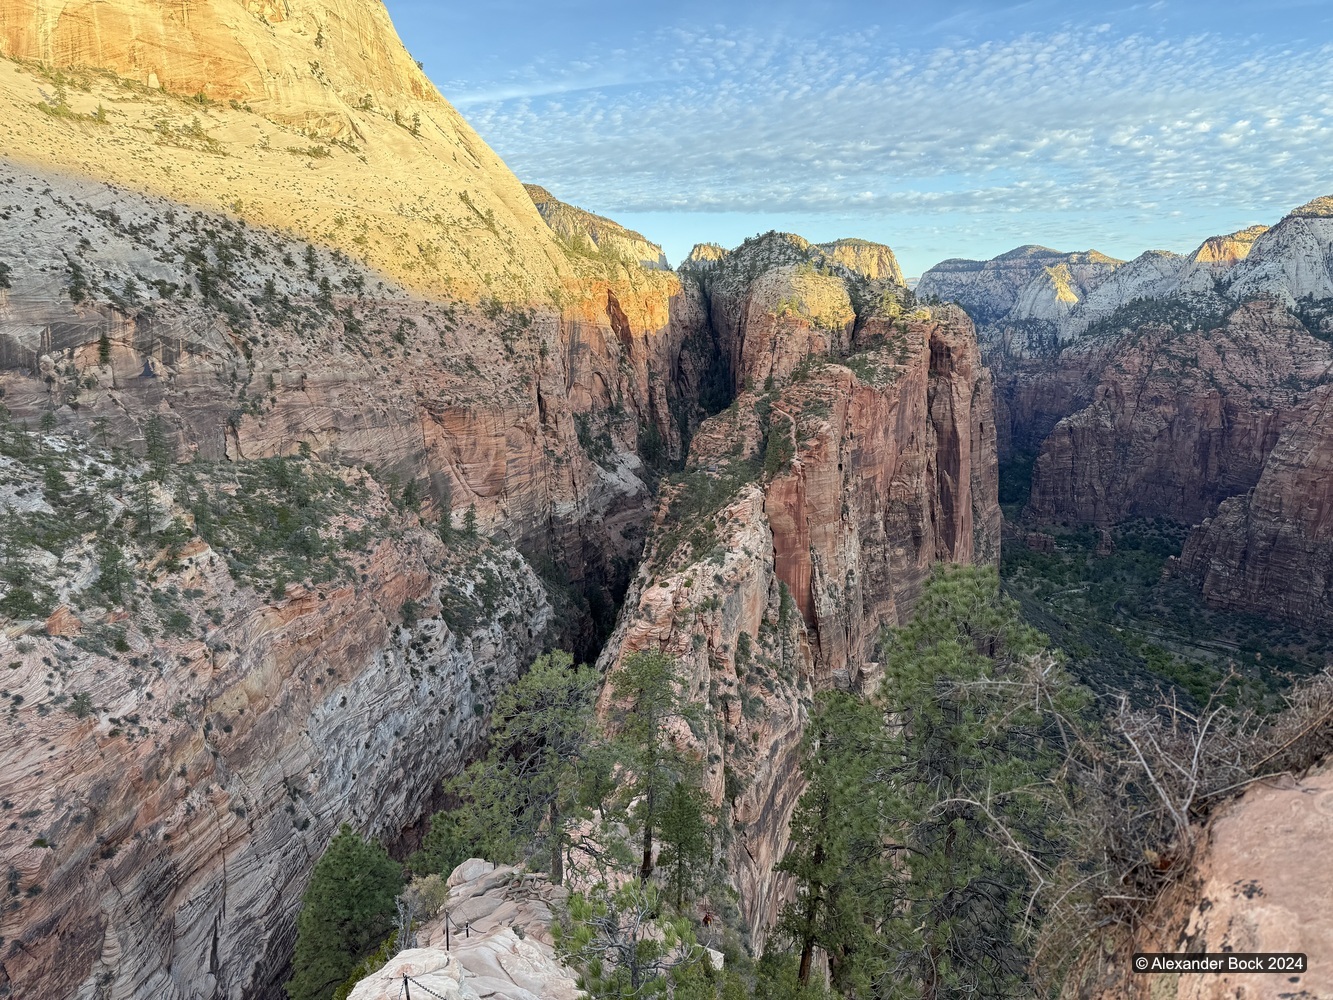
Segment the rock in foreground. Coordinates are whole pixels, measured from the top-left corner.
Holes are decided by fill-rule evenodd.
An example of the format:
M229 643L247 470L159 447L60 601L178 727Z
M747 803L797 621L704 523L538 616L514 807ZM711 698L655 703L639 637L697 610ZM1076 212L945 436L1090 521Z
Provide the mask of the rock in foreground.
M572 972L557 959L551 943L552 906L565 892L538 875L526 875L517 869L473 859L458 867L449 879L450 893L445 913L417 932L421 947L401 952L382 969L361 981L349 996L349 1000L398 1000L404 993L404 977L410 988L419 986L422 997L433 995L451 1000L575 1000L581 995ZM445 921L452 927L446 948Z

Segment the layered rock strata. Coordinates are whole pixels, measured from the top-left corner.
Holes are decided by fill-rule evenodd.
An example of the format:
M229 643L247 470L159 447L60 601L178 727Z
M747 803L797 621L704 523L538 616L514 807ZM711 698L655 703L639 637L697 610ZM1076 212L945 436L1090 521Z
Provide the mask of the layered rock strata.
M105 539L117 537L116 522L68 540L59 561L34 550L23 556L67 604L48 622L21 620L0 630L7 718L0 732L1 857L8 875L7 903L0 920L0 995L128 998L277 997L290 958L295 916L311 866L343 821L390 841L423 813L441 774L461 767L485 731L488 707L541 647L552 614L542 585L514 550L477 540L446 547L412 515L400 515L371 479L348 477L357 499L322 531L334 573L326 581L283 584L281 573L266 594L237 561L269 556L215 548L187 527L197 517L135 469L93 452L77 461L86 474L111 483L107 508L122 522L146 516L149 533L124 549L120 600L107 600ZM23 473L13 459L3 459L6 480ZM296 465L274 475L303 476Z
M1283 430L1253 489L1224 501L1212 518L1204 521L1190 537L1181 558L1185 567L1200 578L1204 592L1212 603L1244 612L1260 607L1275 616L1324 629L1333 618L1333 386L1326 385L1311 396L1297 417Z
M981 365L971 325L956 307L898 315L899 299L854 313L846 303L863 292L836 274L800 273L787 256L808 250L802 242L772 237L725 257L706 277L714 319L737 335L730 347L739 394L729 409L705 422L692 444L688 469L664 494L640 571L601 664L609 670L637 649L664 649L683 663L687 693L705 707L707 733L690 741L705 762L707 792L723 810L724 840L744 915L760 943L785 899L787 883L771 871L785 853L788 820L802 789L798 746L813 694L831 686L864 689L875 682L878 631L904 620L933 562L992 562L998 555L999 519L989 375Z
M416 933L417 947L397 954L386 966L362 980L353 990L348 1000L399 1000L405 975L420 988L448 1000L575 1000L584 995L577 987L576 975L555 956L551 931L553 909L565 900L565 891L518 869L473 859L458 867L448 879L449 893L443 914L427 921ZM453 932L446 938L446 920Z
M577 208L559 200L542 186L526 184L525 188L548 226L577 254L629 261L648 269L669 270L669 265L661 247L637 232L628 229L609 219Z
M1309 391L1323 379L1333 358L1329 344L1316 339L1284 309L1263 299L1237 309L1216 329L1181 332L1170 326L1146 325L1101 354L1091 369L1096 382L1087 405L1059 421L1045 438L1034 471L1028 514L1038 521L1059 521L1107 526L1132 516L1163 517L1194 523L1213 513L1218 503L1253 487L1282 431L1305 411Z

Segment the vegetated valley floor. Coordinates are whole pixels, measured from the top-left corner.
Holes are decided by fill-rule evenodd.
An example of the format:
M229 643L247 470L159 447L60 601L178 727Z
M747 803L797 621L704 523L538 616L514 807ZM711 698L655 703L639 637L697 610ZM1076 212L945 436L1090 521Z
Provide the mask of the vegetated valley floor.
M1140 705L1158 701L1160 691L1197 708L1217 692L1228 703L1269 711L1282 706L1282 693L1296 680L1320 671L1333 655L1333 630L1322 631L1210 607L1191 578L1180 572L1173 557L1179 557L1190 528L1164 519L1133 519L1109 530L1113 550L1107 555L1095 529L1025 525L1020 519L1030 482L1031 462L1021 456L1001 464L1000 494L1005 518L1001 570L1004 590L1020 603L1025 619L1067 654L1074 673L1094 690L1111 696L1124 690ZM1034 550L1026 541L1034 530L1054 540L1053 551Z

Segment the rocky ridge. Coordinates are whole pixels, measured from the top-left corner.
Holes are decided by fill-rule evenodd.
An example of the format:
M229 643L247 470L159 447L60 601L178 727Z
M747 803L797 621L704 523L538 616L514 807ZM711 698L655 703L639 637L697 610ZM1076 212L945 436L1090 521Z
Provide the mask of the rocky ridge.
M999 519L990 385L968 320L957 308L917 309L899 292L870 299L851 272L811 264L805 242L771 233L698 270L718 329L738 331L730 353L737 396L727 410L704 422L693 441L686 472L665 489L640 571L600 665L608 670L637 649L662 649L682 661L688 695L703 705L710 727L693 745L706 764L706 789L723 813L724 841L745 916L757 943L762 941L789 889L771 870L785 852L788 820L802 789L797 751L813 693L831 686L862 689L874 684L877 631L902 621L935 561L992 562L998 557Z
M575 1000L582 995L573 973L555 956L551 934L552 908L565 897L564 891L516 868L471 859L458 867L448 878L449 894L443 914L427 922L416 933L417 947L400 952L386 965L357 984L348 1000L399 1000L405 978L447 1000ZM444 922L448 921L454 932L446 939Z
M1029 455L1036 459L1026 517L1037 523L1111 525L1133 516L1162 517L1200 527L1187 545L1186 565L1213 604L1314 624L1327 612L1326 581L1333 559L1324 547L1326 482L1320 473L1323 449L1312 426L1330 376L1330 261L1329 199L1316 199L1269 228L1258 226L1206 241L1189 257L1151 251L1102 275L1061 318L1039 318L1019 307L1051 284L1035 273L1021 291L996 287L996 274L1013 272L1015 254L999 258L990 269L947 262L923 279L921 289L955 290L978 319L983 352L997 372L997 416L1001 457ZM1274 448L1290 434L1291 442L1279 455ZM1019 261L1037 256L1025 248Z
M668 262L660 246L652 243L645 237L610 220L567 204L557 199L546 188L526 183L525 188L548 226L569 246L572 253L626 260L651 270L669 270Z

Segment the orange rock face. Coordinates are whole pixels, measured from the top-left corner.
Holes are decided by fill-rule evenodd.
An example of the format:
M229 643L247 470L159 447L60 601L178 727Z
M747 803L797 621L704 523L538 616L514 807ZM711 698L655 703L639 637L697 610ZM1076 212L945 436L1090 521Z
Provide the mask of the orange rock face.
M776 917L789 886L771 871L786 851L788 820L802 789L798 746L814 692L833 686L864 689L875 682L879 628L901 623L935 561L990 562L998 557L999 516L989 375L981 365L971 325L959 309L941 308L931 317L893 323L867 317L850 336L865 348L844 363L805 356L797 375L768 391L743 390L731 408L705 422L691 447L689 476L665 495L638 575L602 663L609 669L634 650L660 648L681 659L688 693L705 706L711 728L695 748L705 761L707 789L723 811L730 861L745 916L759 941ZM811 344L807 325L795 317L788 322L791 345ZM761 330L765 344L783 340L768 320ZM712 493L717 509L699 509L696 498ZM735 376L741 385L760 383L743 368ZM759 353L765 372L773 353Z

